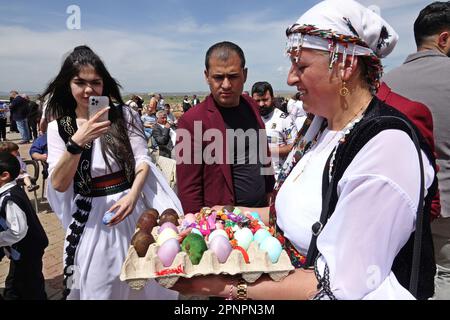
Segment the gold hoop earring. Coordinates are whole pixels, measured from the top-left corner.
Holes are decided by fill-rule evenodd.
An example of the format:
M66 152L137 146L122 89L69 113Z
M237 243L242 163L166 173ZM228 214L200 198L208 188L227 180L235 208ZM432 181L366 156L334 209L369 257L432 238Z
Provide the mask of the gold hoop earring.
M342 87L339 92L339 94L343 97L347 97L350 92L348 88L346 87L346 83L344 80L342 83Z

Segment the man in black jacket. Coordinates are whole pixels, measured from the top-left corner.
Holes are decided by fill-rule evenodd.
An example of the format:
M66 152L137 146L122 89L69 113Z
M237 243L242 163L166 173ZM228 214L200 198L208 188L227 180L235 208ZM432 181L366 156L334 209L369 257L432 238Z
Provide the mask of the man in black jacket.
M157 119L157 123L153 129L152 134L152 138L156 143L159 149L160 156L171 158L171 153L174 145L171 137L176 133L171 129L171 125L167 121L167 115L165 111L159 111L156 113Z
M28 107L29 101L22 96L18 95L16 91L11 91L10 95L13 99L10 105L10 109L12 120L14 120L21 135L22 141L18 144L24 144L28 143L31 139L30 134L27 117L28 113Z

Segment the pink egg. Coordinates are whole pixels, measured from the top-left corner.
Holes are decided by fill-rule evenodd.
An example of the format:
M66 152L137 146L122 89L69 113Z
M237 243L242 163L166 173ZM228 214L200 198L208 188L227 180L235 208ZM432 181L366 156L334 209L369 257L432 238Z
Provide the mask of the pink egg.
M232 250L232 247L228 239L222 236L217 236L213 238L209 244L209 249L213 251L217 257L219 262L221 263L225 263Z
M224 227L223 223L219 222L218 222L214 225L216 226L216 230L224 230Z
M190 213L189 213L185 215L183 221L186 222L187 225L189 225L196 222L196 218L194 214Z
M225 230L221 229L219 229L214 231L209 235L208 240L208 241L212 241L214 237L218 236L222 236L226 238L228 240L229 240L228 235Z
M169 229L168 228L173 230L177 233L178 233L178 229L175 224L174 224L171 222L166 222L164 223L163 223L159 229L158 233L162 233L165 229Z
M180 245L177 239L172 238L164 242L158 249L157 254L163 264L164 267L168 267L172 264L175 257L180 251Z

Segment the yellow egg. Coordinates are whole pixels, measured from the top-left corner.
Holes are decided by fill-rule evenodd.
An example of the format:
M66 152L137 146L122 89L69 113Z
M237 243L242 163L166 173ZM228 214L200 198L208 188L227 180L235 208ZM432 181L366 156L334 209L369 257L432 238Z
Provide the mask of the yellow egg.
M176 232L173 229L167 228L163 230L159 235L156 242L160 246L166 241L170 239L177 238L178 236Z

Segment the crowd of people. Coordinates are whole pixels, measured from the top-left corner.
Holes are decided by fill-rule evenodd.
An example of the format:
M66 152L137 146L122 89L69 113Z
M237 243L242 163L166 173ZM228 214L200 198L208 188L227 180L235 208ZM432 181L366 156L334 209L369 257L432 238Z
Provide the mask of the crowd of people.
M59 72L40 96L46 98L44 111L41 97L34 103L25 95L12 90L10 104L0 107L0 245L12 261L4 294L5 299L45 299L42 271L42 256L48 240L34 210L17 180L22 179L30 192L35 187L26 180L17 145L6 140L6 114L11 113L11 131L16 123L23 145L34 139L29 155L48 166L48 201L66 231L64 247L64 299L177 299L177 294L242 299L450 299L450 177L447 104L450 90L447 79L450 68L450 2L434 2L421 10L413 26L418 51L408 56L404 64L384 75L382 59L395 50L398 34L381 16L353 0L324 0L306 11L286 30L287 50L291 65L286 82L297 91L287 100L275 97L272 85L264 79L251 85L251 92L244 91L248 73L244 51L236 43L224 41L213 44L206 52L204 76L211 92L202 102L196 95L184 97L173 109L161 94L151 93L147 104L139 94L124 102L118 85L98 55L88 46L78 46L66 57ZM230 204L243 211L257 212L264 222L272 227L296 269L282 281L276 282L265 276L251 284L237 276L215 275L181 279L169 291L151 280L142 291L132 291L119 277L139 214L147 208L174 209L179 216L198 212L204 207L218 209ZM150 155L156 148L160 156L176 162L176 188L171 186ZM110 103L94 114L89 113L90 96L107 96ZM78 276L76 285L70 285L75 272Z

